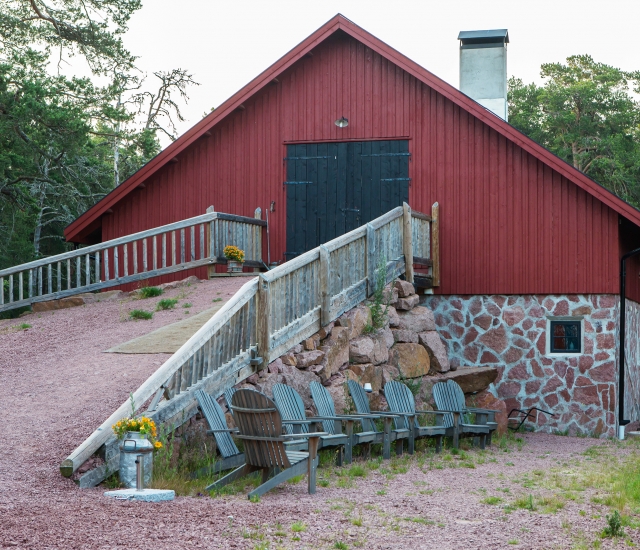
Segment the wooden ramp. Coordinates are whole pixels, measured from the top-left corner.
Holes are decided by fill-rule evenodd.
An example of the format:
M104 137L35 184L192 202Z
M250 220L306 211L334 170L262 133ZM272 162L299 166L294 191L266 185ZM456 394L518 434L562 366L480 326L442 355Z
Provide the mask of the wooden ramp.
M250 280L226 303L170 358L135 391L133 398L136 404L151 404L138 411L171 431L192 417L197 409L196 391L201 390L217 398L222 393L268 365L272 361L373 294L378 268L384 269L386 283L405 273L407 280L413 281L414 257L436 273L438 262L438 250L432 246L432 235L438 231L430 216L413 211L405 204L356 229ZM130 414L130 403L128 399L61 464L61 473L69 478L94 452L103 457L106 465L85 474L79 481L80 487L91 486L100 482L106 474L116 472L118 464L118 442L112 434L111 425Z

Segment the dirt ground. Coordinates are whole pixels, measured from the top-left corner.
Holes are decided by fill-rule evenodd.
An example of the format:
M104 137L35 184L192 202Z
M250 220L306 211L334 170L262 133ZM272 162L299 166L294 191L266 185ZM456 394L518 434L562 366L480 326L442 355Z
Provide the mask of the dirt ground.
M456 456L448 452L435 457L425 453L384 462L376 461L355 469L322 468L316 495L306 494L306 480L281 486L253 504L243 495L216 497L179 497L173 502L155 504L115 501L103 497L104 487L82 491L58 473L61 461L169 356L102 353L106 349L211 307L214 298L228 299L247 279L209 281L169 291L162 297L179 298L177 309L155 313L152 321L127 321L130 309L153 309L160 298L99 303L0 322L0 418L3 436L0 445L0 547L37 549L178 548L328 548L494 549L499 548L621 548L640 543L640 529L625 526L626 539L599 539L610 509L602 503L597 489L579 484L580 472L596 470L638 451L635 444L525 433L519 441L499 441L486 451L470 450ZM16 327L23 322L32 326L24 331Z

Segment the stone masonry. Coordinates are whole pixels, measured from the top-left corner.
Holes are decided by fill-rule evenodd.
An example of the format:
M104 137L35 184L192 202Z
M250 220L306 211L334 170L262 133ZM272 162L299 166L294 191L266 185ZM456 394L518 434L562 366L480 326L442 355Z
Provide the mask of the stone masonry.
M618 297L614 295L558 295L495 296L428 296L423 301L434 313L437 330L447 345L452 368L460 366L496 366L500 374L495 383L498 397L506 402L507 409L537 407L553 412L556 416L551 418L539 413L537 420L538 428L547 431L567 431L571 434L616 435L617 367L616 355L618 324ZM584 328L582 337L583 353L551 356L547 351L547 316L584 316ZM640 307L636 303L633 309L635 327L634 350L637 349L637 331L640 320ZM637 385L639 369L636 350L629 359L636 367L631 374Z
M640 304L627 299L626 302L626 337L625 348L626 352L625 371L625 418L633 422L640 421L640 404L638 396L640 396Z

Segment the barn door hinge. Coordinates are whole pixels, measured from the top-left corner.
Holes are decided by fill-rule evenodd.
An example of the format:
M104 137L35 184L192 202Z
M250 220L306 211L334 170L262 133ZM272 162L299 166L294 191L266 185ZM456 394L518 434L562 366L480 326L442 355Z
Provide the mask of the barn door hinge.
M407 152L403 152L401 153L389 153L367 154L362 154L359 156L366 157L387 157L392 156L390 157L397 156L411 156L411 153Z
M411 178L384 178L379 181L389 182L398 181L411 181Z
M343 213L350 212L359 213L360 211L359 209L355 208L344 208L340 209Z
M289 157L285 157L284 160L305 160L326 159L337 159L337 156L333 155L329 155L331 156L311 156Z
M284 184L282 185L309 185L315 183L311 181L286 181L282 183Z

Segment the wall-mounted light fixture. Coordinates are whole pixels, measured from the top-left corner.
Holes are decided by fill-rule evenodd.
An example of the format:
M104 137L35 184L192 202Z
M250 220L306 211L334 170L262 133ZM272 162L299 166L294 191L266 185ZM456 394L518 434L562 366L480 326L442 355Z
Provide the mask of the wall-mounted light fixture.
M340 128L344 128L348 126L349 122L348 123L348 119L343 116L341 118L335 121L335 125Z

